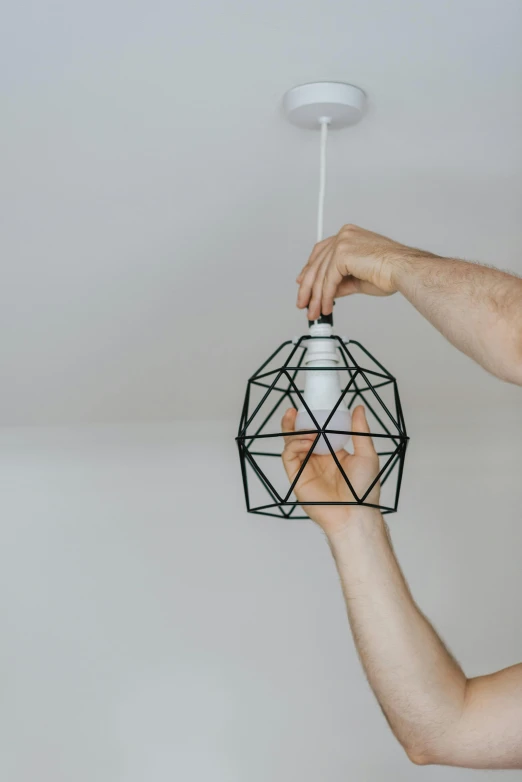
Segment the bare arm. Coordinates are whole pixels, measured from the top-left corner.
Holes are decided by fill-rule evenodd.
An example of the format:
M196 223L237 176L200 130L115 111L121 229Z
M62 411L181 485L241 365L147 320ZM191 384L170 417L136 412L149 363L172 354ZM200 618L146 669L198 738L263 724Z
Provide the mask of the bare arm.
M370 684L393 731L413 762L420 764L430 763L477 768L522 768L522 664L491 675L468 680L430 624L415 604L393 552L382 516L377 512L361 509L341 531L328 536L340 576L355 642Z
M393 275L397 288L414 306L431 323L456 347L500 379L522 385L522 280L499 270L458 260L420 256L416 258L405 257L394 265Z
M491 675L468 680L435 631L414 602L393 551L382 515L377 510L355 506L303 504L303 508L326 534L339 572L355 642L369 681L393 731L413 761L420 764L430 763L480 768L522 768L522 664ZM338 469L331 456L311 455L295 487L296 496L302 503L308 497L339 503L354 500L346 483L336 479ZM379 460L370 437L358 437L356 433L370 433L362 405L353 411L352 422L354 452L338 451L337 456L357 491L369 485L379 470ZM290 435L285 438L283 461L289 480L293 481L314 440L314 435ZM294 432L296 410L290 409L282 421L283 432ZM379 487L376 483L369 496L370 503L379 504Z
M522 280L503 271L473 263L441 257L399 244L379 235L348 224L336 236L328 238L316 246L307 264L297 279L299 284L298 307L308 307L310 319L332 312L334 297L360 292L375 295L387 295L398 291L455 346L490 372L503 380L522 385Z

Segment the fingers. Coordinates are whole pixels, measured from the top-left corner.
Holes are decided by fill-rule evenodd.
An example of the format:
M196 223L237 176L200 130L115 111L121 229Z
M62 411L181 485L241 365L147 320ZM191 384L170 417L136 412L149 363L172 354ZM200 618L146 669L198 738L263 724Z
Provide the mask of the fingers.
M339 286L342 280L342 276L337 270L334 264L330 263L324 270L321 288L321 300L320 309L323 314L328 315L333 311L334 301L335 297L337 294Z
M372 438L368 436L363 436L359 437L354 433L360 432L366 435L370 433L365 411L363 405L358 405L355 409L352 415L352 426L354 449L354 455L378 459L375 449Z
M302 309L310 306L310 302L312 294L318 271L323 260L323 256L319 255L312 264L308 265L304 273L298 290L297 303L298 308Z
M294 408L289 408L284 415L281 422L281 428L283 433L287 433L284 438L285 447L291 447L299 451L301 443L309 447L310 443L314 441L316 434L293 434L295 431L295 423L297 415L297 410Z
M332 242L332 237L317 244L314 249L306 266L305 266L297 279L299 286L297 301L298 308L302 309L309 306L316 277L324 259L329 256Z
M312 289L312 293L308 305L308 318L311 320L316 320L323 314L329 314L321 310L321 303L323 291L323 281L330 262L330 254L328 250L322 259L318 259L315 278Z
M282 432L291 432L295 431L295 422L297 415L297 410L294 408L289 408L285 412L281 421L281 428ZM284 437L285 444L288 444L292 437Z
M315 265L309 265L302 274L297 295L297 308L302 309L308 306L317 270Z
M316 243L308 260L296 279L296 282L300 283L303 277L305 272L310 265L314 262L316 258L328 243L330 243L333 237L329 237L317 243Z
M322 314L330 314L333 309L334 298L339 295L344 295L355 292L355 283L345 288L343 292L339 292L339 287L343 281L343 274L337 269L338 265L335 261L335 256L337 245L337 237L330 237L316 244L307 263L298 276L296 281L299 285L297 300L297 307L301 309L308 307L308 316L310 320L315 320Z
M298 411L293 408L289 408L285 413L281 422L282 432L290 433L284 437L285 445L282 455L283 463L288 476L292 480L295 476L312 445L316 435L300 435L290 434L295 431L295 422Z

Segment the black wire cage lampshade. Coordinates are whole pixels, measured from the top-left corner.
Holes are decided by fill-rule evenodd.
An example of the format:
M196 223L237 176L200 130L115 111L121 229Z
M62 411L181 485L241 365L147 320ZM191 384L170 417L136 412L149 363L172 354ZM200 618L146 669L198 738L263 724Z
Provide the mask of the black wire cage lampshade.
M299 508L303 505L357 505L379 508L383 515L397 511L408 439L396 378L357 341L342 339L335 334L316 336L312 332L297 339L284 342L259 368L248 380L236 441L238 447L245 498L248 512L257 514L296 519L308 518ZM321 422L307 403L305 392L308 372L317 373L317 367L306 365L306 356L312 340L331 340L339 361L333 366L321 366L320 372L338 372L340 393L325 420ZM295 493L309 460L322 442L324 457L333 459L353 498L344 502L325 502L311 496L298 500ZM379 472L367 486L356 491L339 460L334 440L339 436L354 436L371 436L379 458ZM288 406L305 410L312 422L306 433L316 435L293 481L289 483L281 458L285 435L294 436L304 432L286 433L281 431L281 417ZM365 435L334 426L336 412L343 406L350 411L360 402L364 405L370 433ZM378 504L370 500L371 491L379 481L381 489Z

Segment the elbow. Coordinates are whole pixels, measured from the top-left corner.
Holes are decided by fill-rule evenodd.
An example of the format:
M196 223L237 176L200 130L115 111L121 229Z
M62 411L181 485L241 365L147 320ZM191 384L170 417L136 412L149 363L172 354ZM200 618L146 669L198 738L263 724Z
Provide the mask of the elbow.
M433 764L435 761L433 757L433 754L429 747L421 741L410 742L400 741L401 745L406 754L409 761L415 765L421 766Z
M510 383L520 386L522 386L522 338L520 343L513 352L511 361L505 372L503 378L501 375L501 379Z
M427 734L424 736L417 736L414 742L400 742L410 762L417 766L438 765L451 765L447 743L443 743L438 739Z
M522 364L514 367L510 370L503 376L499 376L501 380L518 386L522 386Z
M435 763L434 759L427 753L416 750L412 750L405 748L405 751L409 760L414 764L418 766L422 766L431 765Z
M520 386L522 386L522 357L515 360L506 366L501 367L490 370L492 374L502 381L508 383Z
M522 387L522 332L519 336L517 350L515 356L514 379L511 381Z
M414 746L402 745L409 760L414 764L418 766L435 765L454 765L454 760L453 753L450 745L445 741L443 745L439 742L428 741L428 742L418 743Z
M497 373L498 377L503 381L517 385L522 386L522 329L518 329L514 332L506 333L504 343L511 346L504 356L505 360L501 371Z

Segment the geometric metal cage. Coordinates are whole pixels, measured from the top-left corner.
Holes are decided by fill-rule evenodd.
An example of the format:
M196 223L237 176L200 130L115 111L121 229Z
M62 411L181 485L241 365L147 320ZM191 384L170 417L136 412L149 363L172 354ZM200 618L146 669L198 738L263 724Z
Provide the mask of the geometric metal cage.
M383 514L397 512L408 438L396 380L358 341L342 339L334 334L329 337L305 335L298 339L285 341L249 379L236 440L238 446L247 512L293 519L307 519L308 515L298 514L301 505L357 505L379 508ZM371 433L349 432L350 435L372 437L380 461L378 473L369 485L356 492L328 439L328 434L346 434L329 426L332 416L343 400L350 411L356 402L364 405ZM311 339L334 339L341 361L337 367L321 367L321 371L336 371L340 378L341 395L325 422L321 427L303 398L305 374L318 368L303 366L307 343ZM343 502L315 501L313 496L297 501L294 491L320 438L325 442L354 500ZM316 436L294 480L289 484L281 459L285 435L316 434ZM285 402L295 407L301 402L314 424L313 428L293 433L281 432L280 421ZM370 502L368 498L377 481L382 489L379 504Z

